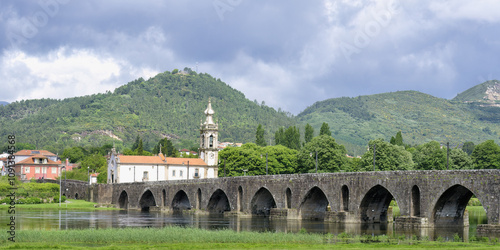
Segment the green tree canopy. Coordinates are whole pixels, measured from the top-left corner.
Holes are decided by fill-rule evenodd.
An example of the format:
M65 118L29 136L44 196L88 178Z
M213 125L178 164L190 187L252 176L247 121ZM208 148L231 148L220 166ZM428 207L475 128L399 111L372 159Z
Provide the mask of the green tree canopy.
M297 150L300 149L300 132L298 128L294 126L291 126L287 128L285 132L285 142L284 146L288 147L288 148Z
M152 152L153 154L157 155L160 151L160 146L161 148L161 153L167 156L168 157L177 157L179 156L179 152L178 151L174 146L172 142L172 141L167 138L164 138L160 140L159 141L155 146Z
M450 169L471 169L473 168L473 164L472 159L468 154L461 149L459 148L455 148L450 151L450 161L449 166L450 164Z
M369 142L369 150L362 157L361 162L362 170L367 171L373 171L373 151L375 145L375 169L383 171L408 170L413 169L414 164L411 153L405 150L403 146L394 145L390 143L386 142L382 139L377 139Z
M442 149L440 144L436 141L432 141L418 146L414 154L413 155L413 159L416 164L416 169L423 170L442 170L446 169L446 149Z
M266 144L264 136L265 131L262 126L263 125L259 124L256 131L256 145L261 146L266 146Z
M326 135L320 135L312 139L311 142L305 144L303 148L299 151L298 156L299 172L304 173L310 173L315 171L316 151L318 155L318 171L325 172L336 172L342 170L346 167L347 160L346 156L347 152L344 146L337 143L333 137Z
M219 165L219 176L224 176L224 160L226 176L241 176L245 174L244 170L246 170L248 175L262 175L266 174L266 154L267 152L268 166L268 174L289 174L296 173L297 163L297 151L281 145L261 147L252 143L248 143L240 147L228 147L219 152L219 159L221 159Z
M308 122L305 126L305 130L304 139L305 143L307 143L311 141L313 139L314 135L314 129Z
M66 159L67 158L71 163L75 163L81 161L85 156L87 152L84 148L74 146L76 147L67 148L64 150L62 156L61 154L62 159Z
M279 127L277 131L275 133L275 145L285 145L285 132L283 127Z
M320 129L319 135L326 135L331 136L331 133L330 128L328 124L329 123L324 122L323 123Z
M472 153L474 149L475 145L473 142L469 141L468 141L464 143L462 147L462 150L468 154L470 156Z
M474 150L471 155L475 169L500 169L500 146L496 144L493 140L488 140L484 142L475 146Z

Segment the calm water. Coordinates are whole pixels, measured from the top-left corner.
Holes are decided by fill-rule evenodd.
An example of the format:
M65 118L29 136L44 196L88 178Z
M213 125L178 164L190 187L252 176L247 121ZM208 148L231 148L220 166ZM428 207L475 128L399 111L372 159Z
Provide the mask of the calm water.
M309 232L320 233L331 233L335 234L346 232L353 234L388 235L397 235L404 234L408 235L427 236L431 239L440 237L452 239L454 234L458 233L462 238L467 238L475 234L477 224L487 223L485 212L474 210L469 212L470 226L464 227L411 230L396 230L392 223L380 224L347 224L323 222L318 221L275 219L271 220L264 218L240 218L232 216L208 215L170 215L159 212L121 211L68 211L46 210L16 210L16 226L17 230L29 229L56 230L95 228L152 227L158 228L173 225L178 226L193 227L212 230L217 229L229 229L237 231L262 231L285 232L298 232L303 228ZM0 223L5 224L9 222L9 214L3 209L0 213Z

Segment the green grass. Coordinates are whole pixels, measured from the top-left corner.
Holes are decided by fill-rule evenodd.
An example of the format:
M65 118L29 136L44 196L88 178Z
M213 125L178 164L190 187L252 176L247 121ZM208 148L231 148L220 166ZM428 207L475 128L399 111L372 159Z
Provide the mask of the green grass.
M95 207L96 203L80 200L68 199L65 203L61 203L61 205L59 208L59 203L54 203L32 204L16 204L16 210L46 210L44 209L51 210L116 210L116 208L112 207L111 208L107 207ZM11 205L0 205L0 209L6 209Z
M488 240L468 243L460 242L439 242L413 237L400 236L390 237L384 235L373 237L369 235L357 236L344 233L337 235L330 234L286 233L280 232L276 233L268 232L261 233L255 232L237 232L230 230L222 230L212 231L194 228L166 227L161 229L153 228L143 228L66 230L58 231L23 230L17 232L15 243L7 242L6 238L0 240L0 249L29 248L60 248L65 249L69 248L78 249L96 247L104 249L143 248L196 249L246 249L250 248L263 249L325 249L330 248L371 249L375 248L384 249L388 248L397 249L411 249L426 248L453 249L465 247L472 249L490 249L499 247L498 243Z

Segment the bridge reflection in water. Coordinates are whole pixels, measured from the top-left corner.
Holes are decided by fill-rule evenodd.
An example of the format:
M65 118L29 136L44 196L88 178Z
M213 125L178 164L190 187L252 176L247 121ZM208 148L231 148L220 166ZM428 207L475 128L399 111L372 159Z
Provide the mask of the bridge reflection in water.
M302 229L312 233L324 233L339 234L344 232L354 235L402 235L423 237L427 236L431 240L441 237L445 239L452 239L455 234L466 240L471 236L475 235L475 223L485 223L485 214L483 210L470 214L470 227L448 227L436 229L432 228L414 229L404 229L394 227L394 223L334 223L315 220L304 220L270 219L264 216L245 217L237 216L226 216L219 214L202 215L198 214L169 214L157 211L143 212L134 210L96 211L72 211L36 210L23 210L17 218L17 223L22 230L30 229L47 230L57 230L95 228L151 227L160 228L170 226L192 227L211 230L230 229L236 231L285 232L299 233ZM7 211L0 211L0 223L7 223Z

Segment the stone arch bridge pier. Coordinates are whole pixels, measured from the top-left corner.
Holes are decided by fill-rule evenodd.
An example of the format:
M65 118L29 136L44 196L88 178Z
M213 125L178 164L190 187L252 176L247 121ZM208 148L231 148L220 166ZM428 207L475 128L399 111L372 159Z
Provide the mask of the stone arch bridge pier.
M280 175L233 177L209 179L91 185L87 198L102 203L110 203L122 209L161 210L168 212L218 213L276 217L291 219L306 219L356 223L383 223L392 221L391 201L396 201L401 213L395 220L396 227L409 227L418 228L463 225L468 226L466 207L470 198L474 196L478 198L486 212L488 224L478 226L478 230L493 231L500 229L499 221L500 183L500 170L465 170L451 171L394 171Z

